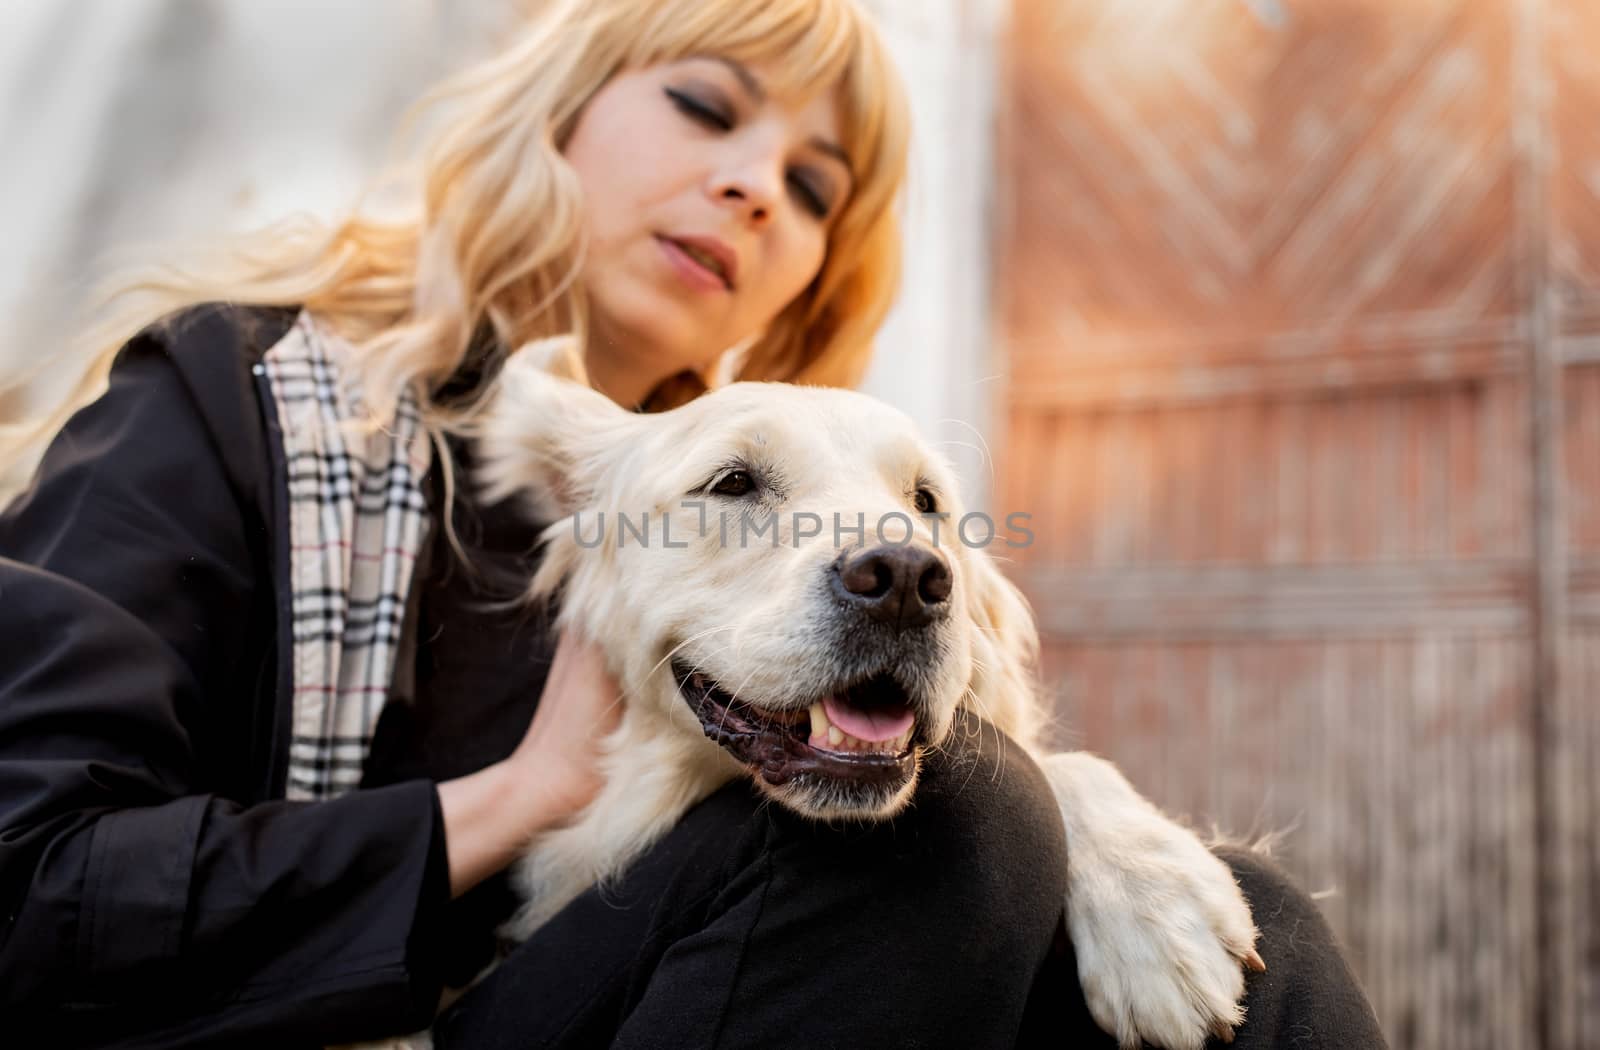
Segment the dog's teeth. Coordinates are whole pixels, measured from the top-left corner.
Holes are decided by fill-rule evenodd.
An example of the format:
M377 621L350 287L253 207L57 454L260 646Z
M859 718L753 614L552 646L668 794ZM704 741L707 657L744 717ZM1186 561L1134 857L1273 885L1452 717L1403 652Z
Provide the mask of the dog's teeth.
M844 732L828 719L823 703L819 701L809 708L811 731L810 740L815 744L825 746L835 751L856 752L867 754L898 754L906 749L914 730L909 730L897 737L881 741L866 741Z

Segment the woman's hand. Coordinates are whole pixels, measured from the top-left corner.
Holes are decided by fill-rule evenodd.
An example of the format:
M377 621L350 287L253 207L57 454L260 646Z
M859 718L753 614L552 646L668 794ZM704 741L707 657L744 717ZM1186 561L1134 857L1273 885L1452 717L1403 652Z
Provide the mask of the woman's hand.
M605 669L603 655L597 646L570 630L562 632L533 722L509 761L526 790L543 796L542 812L559 824L571 818L598 794L603 781L598 768L598 742L621 721L620 687Z
M458 896L484 878L506 866L536 833L567 822L595 797L603 783L598 766L598 742L617 725L621 714L620 689L605 669L599 648L566 630L558 640L552 666L529 729L511 757L474 774L438 785L444 819L452 896Z

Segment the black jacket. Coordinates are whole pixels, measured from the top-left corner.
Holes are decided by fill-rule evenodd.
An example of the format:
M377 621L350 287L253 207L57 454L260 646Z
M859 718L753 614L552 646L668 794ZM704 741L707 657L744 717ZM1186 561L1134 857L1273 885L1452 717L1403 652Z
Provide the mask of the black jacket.
M281 459L270 395L251 367L288 329L293 311L205 307L142 334L121 351L107 395L75 415L49 449L33 485L0 515L0 1008L8 1035L39 1028L50 1046L316 1045L426 1026L441 990L435 963L449 887L441 818L433 784L419 779L316 803L282 801L287 755L286 655L275 644L287 617Z

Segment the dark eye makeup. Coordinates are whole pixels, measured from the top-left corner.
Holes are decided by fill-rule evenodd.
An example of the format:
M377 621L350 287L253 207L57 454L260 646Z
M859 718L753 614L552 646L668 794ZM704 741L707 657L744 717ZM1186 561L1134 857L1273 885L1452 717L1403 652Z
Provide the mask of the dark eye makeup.
M732 117L728 114L727 107L703 100L695 95L669 87L664 89L667 96L678 109L687 116L701 123L719 130L726 131L733 127Z
M723 132L731 131L737 123L730 107L694 92L668 87L663 89L667 97L678 111L695 122L714 131ZM790 170L785 177L788 186L802 207L817 219L826 218L832 208L833 201L827 178L811 168L799 167Z

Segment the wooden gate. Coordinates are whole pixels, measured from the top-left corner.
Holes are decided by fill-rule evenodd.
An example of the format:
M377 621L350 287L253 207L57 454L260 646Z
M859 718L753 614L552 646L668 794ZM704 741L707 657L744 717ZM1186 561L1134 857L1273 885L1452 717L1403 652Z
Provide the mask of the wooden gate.
M997 341L1008 367L998 506L1033 512L1036 540L1011 566L1039 612L1064 738L1114 757L1159 804L1233 832L1290 829L1279 855L1323 901L1396 1048L1588 1050L1600 1044L1600 255L1600 1L1581 0L1014 0L1003 51L997 178Z

